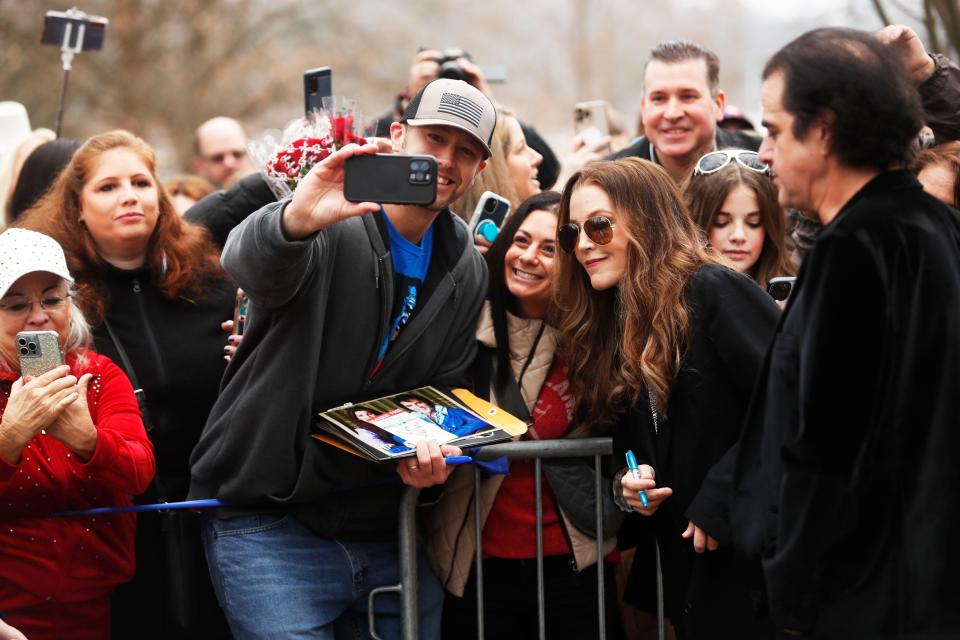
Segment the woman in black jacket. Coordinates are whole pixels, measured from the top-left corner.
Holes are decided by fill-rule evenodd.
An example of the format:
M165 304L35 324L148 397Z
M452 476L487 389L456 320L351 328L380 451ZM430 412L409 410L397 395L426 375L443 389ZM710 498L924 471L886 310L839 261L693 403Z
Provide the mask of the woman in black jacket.
M761 592L751 579L760 569L741 562L690 521L685 509L701 491L723 493L724 488L703 483L707 472L737 440L753 382L779 314L776 305L752 280L721 265L716 255L705 247L676 187L665 170L647 161L631 158L593 164L569 178L561 204L558 237L561 249L556 276L562 350L570 362L570 374L579 414L594 423L613 424L615 454L623 461L626 450L633 450L640 463L640 479L621 471L623 505L642 517L630 517L620 539L638 547L625 599L642 609L653 610L656 547L662 560L666 612L681 638L762 637L768 628L756 621L751 600Z

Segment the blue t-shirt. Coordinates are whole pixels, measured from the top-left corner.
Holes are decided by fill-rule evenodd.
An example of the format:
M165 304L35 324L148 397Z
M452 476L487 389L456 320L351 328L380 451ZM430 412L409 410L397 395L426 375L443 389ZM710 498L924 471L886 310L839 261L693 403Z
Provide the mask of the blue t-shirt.
M394 311L394 318L389 331L378 353L377 362L372 375L378 371L390 345L397 337L412 315L425 282L430 263L433 240L433 225L429 228L422 238L419 245L410 242L397 231L381 206L381 211L389 233L390 247L394 268L395 298L393 307Z

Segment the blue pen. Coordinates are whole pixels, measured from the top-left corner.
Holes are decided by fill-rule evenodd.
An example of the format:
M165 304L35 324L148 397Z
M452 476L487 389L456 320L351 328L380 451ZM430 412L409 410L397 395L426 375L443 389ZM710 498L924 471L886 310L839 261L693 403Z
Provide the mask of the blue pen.
M626 452L626 462L634 478L639 480L641 478L637 462L634 454L631 449ZM648 508L649 503L645 490L639 491L639 496L641 503L644 508Z
M448 465L456 465L468 463L473 462L473 458L470 456L464 456L453 456L445 457L445 463Z

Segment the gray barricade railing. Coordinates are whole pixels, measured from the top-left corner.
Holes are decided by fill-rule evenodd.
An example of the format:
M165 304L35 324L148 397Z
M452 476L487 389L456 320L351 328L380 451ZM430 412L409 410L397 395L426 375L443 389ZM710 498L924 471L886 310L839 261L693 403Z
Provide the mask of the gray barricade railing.
M612 453L612 442L610 438L577 438L569 439L510 442L481 448L473 456L479 460L492 460L504 456L510 459L533 459L535 484L539 639L545 640L542 517L542 483L541 462L542 458L593 457L595 470L596 534L597 551L598 637L602 640L606 637L606 619L603 544L604 540L602 491L610 490L601 481L601 458ZM376 638L374 602L377 595L396 592L400 598L402 621L402 640L418 640L416 510L419 489L409 488L405 493L400 507L399 526L399 542L400 584L373 589L369 596L369 622L371 635ZM477 593L478 637L483 639L483 585L481 508L479 500L474 500L476 547L475 562ZM474 469L474 494L480 496L481 474L479 468Z

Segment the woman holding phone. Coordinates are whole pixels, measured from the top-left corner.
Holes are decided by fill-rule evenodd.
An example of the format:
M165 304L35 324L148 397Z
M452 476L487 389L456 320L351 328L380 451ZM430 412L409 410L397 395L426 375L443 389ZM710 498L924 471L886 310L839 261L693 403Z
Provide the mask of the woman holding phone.
M541 190L537 172L544 157L528 145L520 122L511 110L500 108L497 113L497 121L490 147L492 154L486 169L475 178L467 192L459 199L450 205L451 209L469 222L484 192L490 191L508 200L511 204L511 210L515 210L521 203Z
M763 586L750 582L759 567L741 567L721 534L726 524L722 512L696 522L687 509L700 495L721 496L713 503L722 505L723 488L704 481L708 471L736 441L753 383L779 314L775 303L748 278L722 265L717 256L705 247L672 179L661 167L643 160L633 158L590 164L568 179L560 206L558 240L563 252L558 256L555 275L561 347L570 364L570 377L579 415L593 424L613 426L615 456L621 461L630 449L640 462L640 480L621 470L618 497L636 516L629 519L621 536L638 547L625 598L631 604L653 612L656 548L661 556L666 611L681 639L725 637L751 638L764 634L764 626L755 620L750 600ZM717 532L721 539L708 538L704 531Z
M111 594L117 585L130 579L134 571L135 515L50 517L57 512L131 504L130 496L144 492L154 475L153 449L143 427L133 389L123 372L107 358L90 350L91 332L73 298L73 283L62 249L49 237L19 228L0 233L0 500L3 504L0 532L0 608L7 621L31 639L89 639L110 637ZM28 362L33 350L18 344L18 333L28 342L44 331L54 333L53 353L37 354L53 368L34 376L21 375L21 361Z
M47 233L61 243L77 281L78 303L93 326L96 348L119 364L143 392L145 422L156 453L158 470L156 482L142 499L147 502L184 500L189 486L189 457L216 398L224 368L225 335L220 324L232 317L236 291L220 269L217 251L204 228L181 220L157 179L154 151L142 140L123 130L91 137L75 154L50 190L24 217L21 226ZM115 604L115 633L120 637L226 637L227 632L211 590L202 557L195 515L144 513L138 521L137 574L132 582L118 591ZM199 553L199 560L179 564L172 559L174 553ZM178 582L186 583L185 588L167 588ZM144 619L157 620L145 628Z

